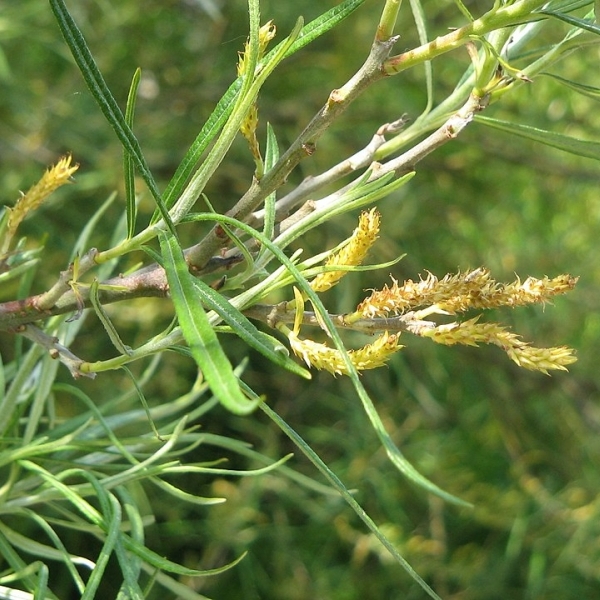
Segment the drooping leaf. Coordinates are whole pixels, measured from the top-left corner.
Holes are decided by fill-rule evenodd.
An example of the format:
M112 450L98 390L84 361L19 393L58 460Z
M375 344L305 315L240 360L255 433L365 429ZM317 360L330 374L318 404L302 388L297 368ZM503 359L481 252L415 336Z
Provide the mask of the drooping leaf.
M89 297L93 308L97 316L104 327L110 339L117 351L124 355L131 355L132 349L122 341L114 325L99 300L99 283L97 279L94 279L89 290Z
M372 533L416 583L434 600L442 600L435 592L418 574L365 511L358 503L353 495L339 478L323 461L294 429L266 404L261 404L261 408L296 445L323 475L326 479L340 494Z

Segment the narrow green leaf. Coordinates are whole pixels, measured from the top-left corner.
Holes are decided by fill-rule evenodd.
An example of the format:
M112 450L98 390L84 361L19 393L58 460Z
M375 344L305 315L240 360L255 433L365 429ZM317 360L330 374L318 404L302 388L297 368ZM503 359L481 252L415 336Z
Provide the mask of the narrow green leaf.
M158 487L172 496L178 501L186 502L201 506L207 506L221 504L226 502L226 498L214 497L202 497L192 493L187 492L169 483L158 477L154 477L149 480Z
M40 567L38 578L38 582L36 587L34 596L34 600L46 600L48 591L47 586L48 584L49 571L48 566L42 563Z
M22 513L33 520L44 529L46 533L51 532L52 539L59 549L47 545L27 535L24 535L10 528L4 524L0 522L0 530L13 547L30 555L37 556L45 560L50 560L61 561L65 565L75 582L79 592L83 591L84 583L74 565L87 567L91 571L95 564L91 561L82 557L71 555L67 552L62 542L59 537L51 528L47 522L32 511L27 510L23 510Z
M428 43L427 24L427 19L422 4L420 0L409 0L411 9L419 37L420 44L424 45ZM429 113L433 105L433 72L432 61L424 61L423 65L425 73L427 96L427 104L423 112L419 118L422 118Z
M551 73L540 73L540 75L550 77L572 90L596 101L600 101L600 88L598 87L587 85L567 79Z
M186 576L201 576L222 573L239 563L244 558L245 553L226 565L212 569L200 570L188 568L168 560L125 534L120 534L125 548L155 568ZM83 513L86 519L104 531L109 531L111 526L115 525L116 521L114 517L107 523L101 512L98 511L80 496L75 489L63 483L55 476L41 467L29 461L20 461L21 466L40 475L46 482L74 505L79 511ZM74 475L89 478L89 472L82 469L73 469L60 475ZM4 548L2 543L5 539L0 529L0 553L6 558L8 549L14 553L11 544ZM252 402L253 406L259 402ZM24 565L21 561L18 566ZM16 558L20 561L19 557L15 554Z
M571 15L559 12L548 10L540 10L538 12L555 18L575 27L595 34L600 36L600 26L592 21L588 19L575 17Z
M592 4L593 0L553 0L543 6L540 10L534 12L540 12L543 10L551 10L557 12L564 13L568 13L583 8Z
M53 488L66 499L73 504L78 511L90 522L98 527L102 527L103 521L101 514L89 503L82 497L78 493L75 488L64 483L56 476L42 467L31 461L27 460L19 460L17 464L28 470L35 473L44 479L49 486ZM65 479L68 475L76 474L80 475L86 472L81 469L70 469L67 471L63 471L60 476Z
M154 434L157 439L163 441L163 439L160 434L152 417L151 411L144 394L143 391L136 378L127 366L123 365L121 370L125 371L131 380L135 388L143 408L146 414L151 427Z
M474 18L462 0L454 0L457 6L461 12L467 19L469 22L473 22Z
M223 226L224 233L227 235L243 256L244 262L246 266L246 271L249 273L253 272L254 268L254 259L251 253L246 246L235 232L235 231L226 226ZM214 208L205 194L202 194L202 198L207 205L210 211L216 214L218 213Z
M171 208L174 203L180 195L200 158L221 129L231 114L241 87L241 78L237 78L231 85L219 101L211 114L177 168L164 193L164 200L166 208ZM153 217L153 222L158 219L158 214Z
M273 129L270 123L267 123L267 137L265 153L265 158L264 165L266 174L276 164L279 159L280 153L276 137ZM274 235L275 222L276 218L275 210L276 198L276 191L265 197L264 208L265 215L264 218L263 235L269 239L273 239Z
M105 576L105 570L111 555L119 549L123 555L123 543L126 536L121 530L122 510L120 503L114 495L106 490L100 482L90 472L84 472L83 476L90 482L95 492L95 496L99 501L100 507L104 521L102 527L106 535L95 566L89 578L84 592L80 600L92 600L96 599L96 593ZM134 584L133 594L130 596L131 600L144 600L139 586Z
M7 539L2 530L4 528L0 527L0 556L4 559L3 562L13 571L15 575L21 573L20 579L22 580L24 585L30 590L35 590L37 587L37 581L31 574L32 569L27 566L20 556L15 550L12 543Z
M10 237L7 237L7 231L10 212L7 207L2 207L0 210L0 260L5 261L7 257L6 254L8 252L12 238L12 234Z
M274 338L262 332L238 310L234 307L221 295L201 280L194 280L194 286L197 292L199 301L218 314L232 328L233 332L253 348L262 354L272 362L306 379L312 378L310 372L300 366L297 362L290 358L286 348Z
M4 397L6 385L6 379L5 372L4 363L2 359L2 356L0 354L0 397Z
M115 200L117 195L114 191L102 204L89 220L86 221L85 225L81 231L71 252L69 260L71 262L75 261L77 257L85 253L90 247L89 241L96 227L101 221L105 213Z
M116 548L117 556L121 570L124 576L123 582L117 599L128 600L139 590L138 580L141 573L142 561L137 557L125 551L120 540ZM131 493L127 490L125 486L120 486L116 491L125 510L129 524L132 539L136 542L142 544L144 543L144 527L143 518L136 501ZM142 594L142 598L147 597Z
M128 151L124 148L123 152L124 168L124 178L126 198L127 234L128 239L132 237L135 233L136 217L137 210L135 192L135 169L132 157ZM133 122L137 97L137 93L141 78L141 69L137 68L133 77L128 96L125 115L125 119L128 126L133 130Z
M97 66L84 38L70 14L63 0L49 0L52 9L62 34L91 93L105 117L115 132L126 152L128 152L146 184L157 205L163 219L171 231L174 232L173 224L166 209L157 186L141 150L139 143L128 124Z
M241 90L231 114L207 156L192 177L171 211L174 220L179 221L187 215L213 174L222 162L233 142L239 133L239 129L250 108L255 101L263 84L277 66L285 56L287 50L300 33L303 19L299 18L290 34L278 47L277 52L269 54L270 59L263 62L254 77L247 76L243 78Z
M257 407L257 402L249 402L242 392L232 367L219 342L216 334L200 302L197 301L193 277L189 272L186 261L175 237L163 233L159 238L171 296L183 334L195 360L209 384L212 391L225 408L236 414L245 415L253 411Z
M53 384L56 380L58 361L51 358L47 353L37 366L41 368L36 379L35 392L25 420L26 424L24 432L22 433L21 448L24 449L31 447L44 416L47 418L48 405Z
M231 562L219 567L203 570L199 570L186 567L173 562L159 555L142 544L140 544L125 536L125 544L126 548L154 568L185 576L203 576L219 574L225 572L238 564L248 554L245 552Z
M329 31L337 25L363 4L366 0L347 0L327 11L303 27L301 32L296 40L286 52L285 57L290 56L325 33ZM270 54L276 52L279 46L276 46L265 58L269 58Z
M36 267L40 262L40 258L34 258L31 260L27 260L15 267L11 266L10 270L0 273L0 284L4 284L7 282L20 277L23 275L28 274L29 271L34 272ZM30 252L32 256L35 254L40 254L40 248Z
M61 561L67 569L79 593L84 589L84 583L79 573L76 568L77 565L89 568L93 568L93 562L86 558L69 554L60 537L46 520L33 510L24 509L24 513L41 527L54 544L56 548L57 555L57 559Z
M18 369L12 378L11 382L6 391L0 398L0 436L5 436L8 429L16 424L17 420L22 417L23 395L23 390L27 389L36 365L45 352L43 348L37 344L31 346L25 355L21 357L18 363Z
M597 160L600 160L600 142L594 142L571 137L561 134L529 126L476 115L475 120L480 123L493 128L525 138L580 156Z

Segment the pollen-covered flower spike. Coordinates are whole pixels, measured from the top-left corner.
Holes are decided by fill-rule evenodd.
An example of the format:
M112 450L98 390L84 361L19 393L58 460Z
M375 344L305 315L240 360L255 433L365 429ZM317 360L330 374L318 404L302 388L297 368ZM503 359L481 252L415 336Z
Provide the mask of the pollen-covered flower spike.
M401 314L422 307L428 307L427 313L453 314L473 309L486 309L504 307L513 307L536 303L545 303L555 296L566 292L574 288L578 278L565 274L552 278L545 277L541 279L530 277L523 282L519 279L509 284L498 283L491 278L488 270L482 268L452 275L448 274L441 280L429 272L426 278L415 282L408 280L401 285L394 278L392 285L376 290L357 307L356 313L363 318L385 317L391 314Z
M276 33L276 27L271 19L264 25L260 27L259 34L259 60L261 59L269 43L274 37ZM246 74L247 68L246 60L249 48L248 42L247 41L243 52L239 52L239 58L237 67L238 75L242 76L242 75Z
M433 315L447 315L461 313L470 310L521 306L531 304L544 304L557 295L565 293L575 287L578 278L565 274L552 278L545 277L540 279L529 277L523 281L518 278L512 283L505 284L494 281L487 269L479 268L456 274L448 274L440 280L431 273L418 281L407 280L401 286L394 278L391 286L386 285L380 290L374 290L357 308L355 312L344 316L344 323L348 326L365 319L386 321L389 315L400 315L408 330L417 335L430 338L439 343L447 345L459 344L474 345L481 343L493 344L502 348L515 363L524 368L547 373L551 370L565 370L568 365L576 361L573 350L567 347L537 348L524 341L516 334L496 323L478 323L479 317L465 321L442 324L423 320Z
M365 258L368 252L377 239L380 227L380 213L374 208L369 211L362 212L359 218L359 223L350 238L348 238L340 250L331 255L324 265L329 269L318 275L311 283L312 289L316 292L324 292L336 285L339 281L348 271L344 270L328 270L339 265L345 267L360 265Z
M565 346L548 348L537 348L522 340L520 336L509 331L504 327L496 323L478 323L479 317L462 322L455 322L441 325L420 331L420 335L427 337L438 343L448 345L460 344L476 346L480 343L493 344L502 348L517 365L530 370L538 371L548 374L548 370L566 370L567 365L577 362L573 350Z
M288 339L294 353L305 361L308 366L327 371L333 374L348 374L348 369L339 350L309 339L300 339L296 332L288 331ZM371 343L357 349L348 351L348 357L358 371L378 368L385 365L391 356L403 347L398 342L400 334L390 334L386 332Z
M67 155L59 160L56 164L47 170L36 184L20 197L12 208L7 208L8 214L8 218L6 230L0 249L0 255L5 254L8 250L10 243L22 221L32 212L36 210L52 192L69 182L72 175L78 170L78 165L71 165L71 156Z
M282 322L277 324L278 329L288 338L292 351L310 367L328 371L333 374L348 374L348 368L340 351L325 344L308 339L301 339L299 335L304 309L304 300L300 291L294 287L295 319L292 331ZM404 347L398 343L400 333L390 334L386 331L382 334L372 343L355 350L349 350L347 354L351 362L358 371L377 368L385 365L390 356Z

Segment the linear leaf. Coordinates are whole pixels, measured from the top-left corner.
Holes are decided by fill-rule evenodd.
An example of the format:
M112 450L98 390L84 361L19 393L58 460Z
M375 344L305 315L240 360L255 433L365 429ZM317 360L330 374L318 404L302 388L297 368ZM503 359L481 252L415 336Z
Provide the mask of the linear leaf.
M117 351L124 355L132 355L132 348L125 344L121 339L115 327L100 302L98 297L99 287L99 283L97 279L94 279L89 288L89 297L95 312L105 329L110 339Z
M312 378L309 372L288 356L287 349L274 338L262 332L238 310L234 307L221 295L201 280L194 280L194 285L198 294L198 300L203 302L206 306L217 313L226 323L232 327L233 332L253 348L262 354L272 362L306 379ZM287 353L283 353L278 349L277 345Z
M550 146L570 153L576 155L597 160L600 160L600 142L595 142L584 140L545 130L540 129L533 127L495 119L477 115L474 120L487 126Z
M19 554L15 550L12 543L6 538L3 532L3 527L0 526L0 555L8 567L14 572L14 578L22 581L24 586L29 590L33 590L37 589L37 581L32 574L32 564L28 567ZM14 591L13 589L3 588L10 593Z
M239 78L231 84L216 106L177 168L164 193L164 201L167 208L172 206L181 193L201 156L221 129L231 114L241 87L241 79Z
M121 535L120 528L122 517L122 512L120 504L113 495L105 491L103 487L88 473L83 473L92 484L95 490L101 505L104 519L103 528L106 534L103 545L100 551L94 567L86 584L85 590L81 596L81 600L92 600L96 597L96 593L102 582L104 573L119 537Z
M417 30L420 44L424 45L428 43L427 21L422 4L419 0L409 0L411 9ZM433 105L433 72L432 61L425 61L423 64L425 72L426 87L427 93L427 104L420 118L429 113Z
M537 12L554 17L562 21L579 29L582 29L600 36L600 26L589 19L584 19L572 16L564 13L547 10L541 10Z
M270 123L267 123L267 137L265 153L265 160L264 165L266 174L276 164L279 159L280 153L275 133ZM274 192L265 197L265 212L263 234L269 239L273 239L274 235L276 212L275 208L276 198L276 193Z
M122 540L119 540L115 549L120 568L123 575L123 581L118 595L116 600L128 600L140 591L138 582L141 572L142 562L139 558L124 550ZM121 486L116 490L126 514L131 532L130 535L133 540L140 544L144 544L144 527L143 518L139 510L133 497L125 487ZM146 597L141 593L138 594L143 598Z
M365 524L372 533L416 583L434 600L441 600L431 587L423 580L381 530L357 501L354 496L339 478L292 427L267 405L263 403L260 407L296 445L323 475L326 479L338 492Z
M245 553L224 566L205 570L199 570L186 567L173 562L161 556L144 545L125 534L121 534L122 541L126 549L156 568L183 575L194 576L201 576L221 573L239 563L244 558ZM89 521L104 531L108 530L107 524L101 513L94 508L70 486L60 481L58 477L31 461L18 461L21 466L41 476L49 485L60 493L64 498L72 503L84 516ZM73 469L68 473L63 472L62 475L69 474L85 477L90 481L89 472L82 469ZM3 547L2 543L4 539L0 528L0 555L7 559L7 550L14 552L11 546ZM20 557L15 556L20 562Z
M542 75L550 77L572 90L596 101L600 101L600 88L584 84L567 79L551 73L539 73Z
M334 7L304 26L301 32L296 40L287 51L285 57L290 56L299 50L333 28L366 1L364 0L347 0ZM277 45L272 52L276 51L278 47Z
M287 50L300 33L303 19L299 18L289 35L277 48L277 52L269 54L269 59L262 63L260 68L254 77L245 76L242 81L242 85L231 114L224 125L222 130L207 156L192 177L171 211L174 220L178 221L185 217L222 161L238 134L240 127L250 108L256 100L262 85L285 56ZM253 46L251 34L248 53ZM248 62L247 67L250 71L252 64Z
M124 147L123 153L124 169L124 177L126 200L127 230L127 236L129 240L135 234L136 215L137 211L135 193L135 169L132 157ZM128 126L132 129L138 90L141 78L141 71L138 67L135 72L133 77L128 96L125 115L125 119Z
M176 238L163 233L160 239L160 243L171 296L184 337L196 362L210 386L211 390L225 408L234 413L242 415L248 414L256 408L257 403L248 401L242 392L232 367L219 342L216 334L201 304L196 296L193 276L189 272L184 256Z

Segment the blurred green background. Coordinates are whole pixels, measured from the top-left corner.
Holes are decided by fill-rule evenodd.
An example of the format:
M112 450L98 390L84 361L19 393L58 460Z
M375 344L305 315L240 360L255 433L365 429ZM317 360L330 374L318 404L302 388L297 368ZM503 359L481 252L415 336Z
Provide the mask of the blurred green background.
M491 314L540 346L566 344L576 348L579 360L568 372L545 376L518 369L496 348L446 348L406 336L407 348L385 368L362 377L396 443L422 473L450 492L476 504L473 510L450 507L412 487L388 462L347 380L317 373L311 383L289 377L251 354L247 380L312 446L342 479L408 560L442 597L464 600L600 598L600 431L598 351L600 266L597 259L600 219L599 164L495 132L473 123L460 138L423 162L410 184L378 206L384 216L381 240L371 254L372 263L407 255L390 273L397 279L416 278L428 270L438 275L485 265L499 281L569 272L582 278L575 291L552 305ZM193 568L213 568L248 550L246 560L224 575L185 582L213 599L421 599L425 595L373 539L340 499L322 496L272 474L261 478L189 480L190 492L227 497L228 503L213 508L177 505L161 496L150 498L156 523L147 530L149 546ZM81 166L74 185L60 191L24 228L32 240L45 239L44 265L32 287L42 292L63 268L82 224L115 189L123 199L120 146L88 93L46 4L41 0L0 1L0 190L2 203L10 205L56 158L69 151ZM240 0L80 0L68 3L115 97L124 105L133 72L139 65L143 76L134 127L156 179L164 186L214 105L236 75L235 64L246 37L246 5ZM340 27L283 63L265 87L260 102L261 127L271 121L282 148L297 135L333 89L346 81L366 57L383 1L369 0ZM422 69L381 82L357 101L321 141L314 156L302 163L289 185L336 163L365 145L379 126L406 113L415 119L426 104ZM568 93L553 79L542 76L489 109L487 115L597 140L600 135L600 114L596 100ZM244 440L275 459L295 448L261 413L240 419L217 409L201 420L202 429ZM215 207L226 211L250 184L254 166L243 142L239 142L206 191ZM167 301L146 300L109 310L124 338L133 347L170 319ZM159 377L148 393L149 401L160 402L180 395L193 381L195 367L178 356L166 356ZM336 1L261 2L263 20L274 19L281 40L300 14L309 22ZM361 291L390 281L386 270L349 277L326 298L331 310L348 310L362 298ZM457 51L434 61L435 99L439 103L451 91L469 61L465 51ZM560 63L554 72L596 86L599 49L591 48ZM91 318L76 345L77 353L91 360L114 354L100 326ZM349 235L355 225L354 215L318 232L301 244L309 251L322 251ZM424 2L434 36L464 22L452 3ZM81 384L98 403L127 382L120 374L106 374ZM93 243L104 248L123 209L117 201ZM400 51L415 42L408 6L402 8ZM75 598L59 568L51 575L53 588ZM314 478L314 468L298 455L291 466ZM229 344L230 356L240 359L248 353L241 344ZM2 355L11 356L13 340L8 335L0 340ZM189 460L219 458L200 447ZM84 553L87 540L73 538L70 549ZM0 300L12 298L17 290L0 289ZM147 216L154 207L146 197L140 209ZM469 3L471 11L481 13L487 5Z

